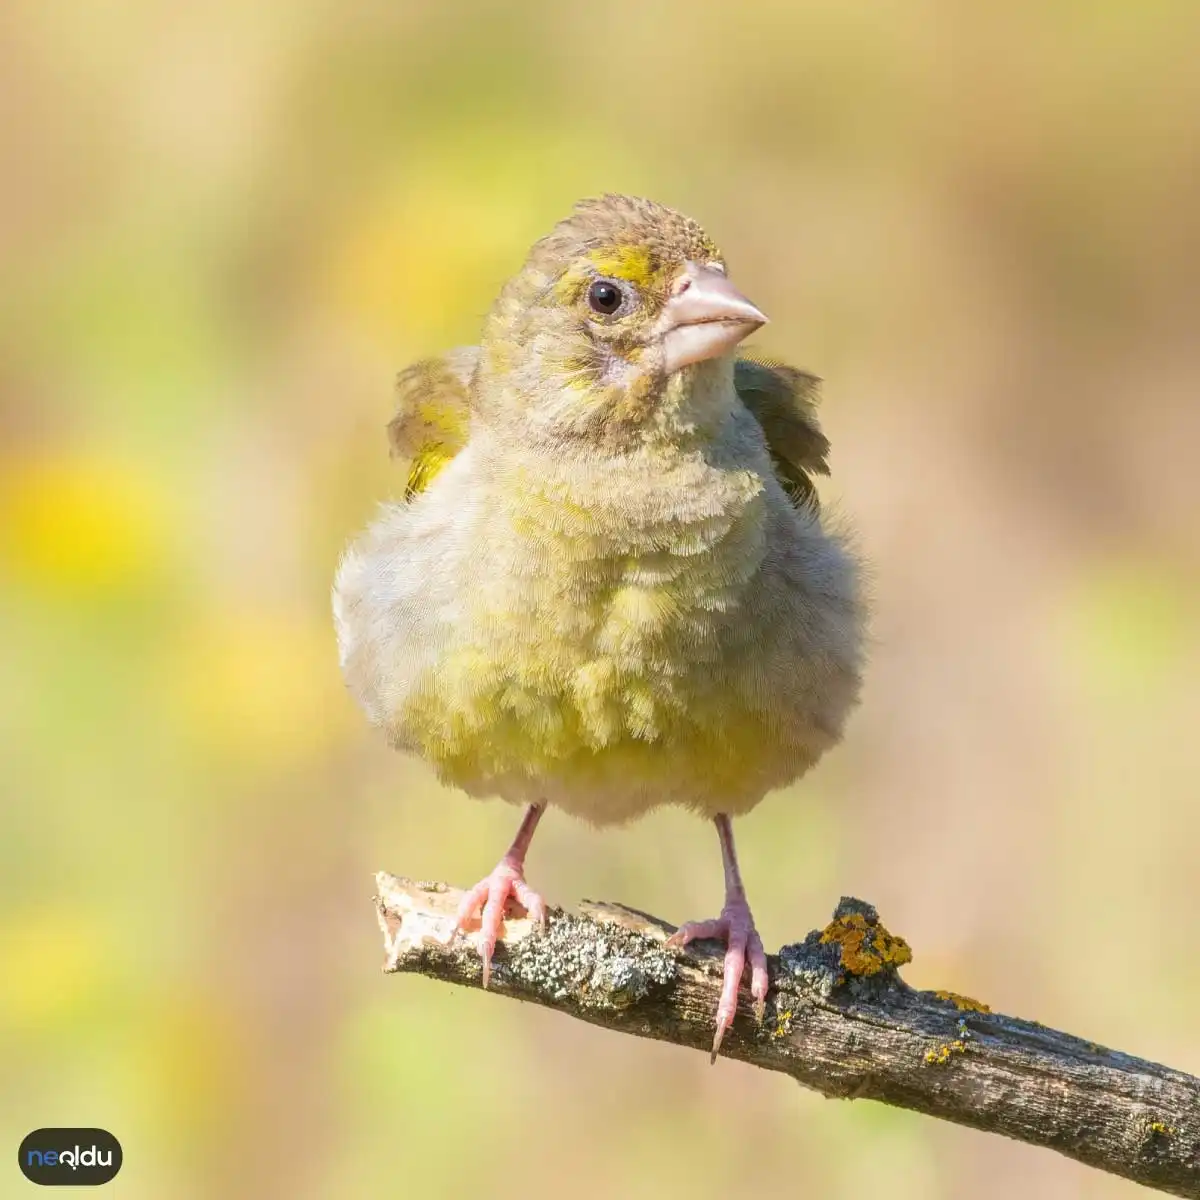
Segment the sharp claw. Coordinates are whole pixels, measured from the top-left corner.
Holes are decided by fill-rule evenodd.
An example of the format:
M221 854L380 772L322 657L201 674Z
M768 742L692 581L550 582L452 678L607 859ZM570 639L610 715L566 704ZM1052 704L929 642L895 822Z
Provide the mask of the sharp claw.
M741 984L746 968L750 967L751 979L750 989L756 1023L761 1027L765 1019L766 1001L770 986L765 953L744 899L736 907L730 902L717 920L685 923L666 940L669 947L687 946L693 939L718 938L725 940L727 947L723 966L721 997L717 1013L717 1025L709 1062L715 1062L724 1038L736 1015Z
M718 1054L725 1032L726 1027L718 1024L714 1038L710 1056L710 1065L715 1064Z
M503 930L505 913L510 895L515 895L537 924L544 928L547 920L545 900L528 887L511 864L503 862L492 873L464 896L445 942L449 944L457 933L463 932L463 926L479 917L479 951L482 962L482 988L489 988L492 975L492 965L495 948Z
M543 898L526 885L523 880L513 880L513 892L519 902L525 909L532 924L543 931L547 922L547 915L546 906Z

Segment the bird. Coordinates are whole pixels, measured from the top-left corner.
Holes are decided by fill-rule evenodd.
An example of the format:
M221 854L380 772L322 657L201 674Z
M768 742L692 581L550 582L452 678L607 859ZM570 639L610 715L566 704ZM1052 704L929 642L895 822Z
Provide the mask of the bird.
M768 319L731 281L725 257L696 221L665 205L640 197L609 194L580 201L530 252L486 315L479 344L415 363L397 376L397 408L387 430L392 455L407 465L405 490L343 551L332 588L339 661L348 689L394 747L425 760L448 786L524 808L515 839L492 871L462 897L449 937L478 924L483 986L487 987L506 909L513 900L544 928L547 902L525 879L525 859L540 819L552 807L599 826L622 825L661 806L681 806L714 823L723 857L725 900L719 916L680 925L669 945L714 938L725 946L711 1060L734 1020L747 967L753 1014L761 1023L769 988L768 964L738 863L732 821L805 774L839 739L860 694L866 624L861 565L850 536L820 506L814 478L828 474L829 443L817 419L818 380L806 372L750 354L741 344Z

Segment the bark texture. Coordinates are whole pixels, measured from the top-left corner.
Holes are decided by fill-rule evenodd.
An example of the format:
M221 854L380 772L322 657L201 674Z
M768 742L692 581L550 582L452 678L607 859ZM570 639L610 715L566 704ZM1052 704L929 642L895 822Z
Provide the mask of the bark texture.
M883 927L871 905L845 897L828 925L770 957L771 986L764 1022L756 1024L745 989L738 1016L722 1047L722 1055L786 1074L828 1097L873 1099L1061 1152L1087 1165L1175 1195L1200 1198L1200 1079L1031 1022L993 1013L977 1002L948 992L916 991L903 982L897 969L912 958L908 945ZM618 904L585 902L573 913L552 909L546 930L536 931L524 917L509 917L493 965L490 992L537 1003L619 1032L664 1040L708 1053L721 978L721 947L700 941L681 951L664 946L675 926ZM445 941L461 892L440 883L417 882L381 872L376 877L378 918L385 937L386 972L414 972L471 987L481 986L481 964L471 933Z

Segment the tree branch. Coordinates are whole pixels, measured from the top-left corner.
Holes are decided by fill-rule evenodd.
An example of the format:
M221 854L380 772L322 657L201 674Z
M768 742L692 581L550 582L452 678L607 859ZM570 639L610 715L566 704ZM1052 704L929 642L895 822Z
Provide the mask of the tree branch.
M763 1025L757 1026L745 991L741 1010L721 1049L726 1056L789 1075L828 1097L873 1099L1058 1151L1093 1167L1176 1195L1200 1198L1200 1079L1030 1022L992 1013L976 1002L950 993L915 991L901 980L896 969L912 958L907 944L884 929L870 905L844 898L829 925L770 958L771 989ZM698 942L681 951L664 946L674 926L620 905L584 902L576 914L553 909L546 931L536 934L527 918L509 917L493 965L490 991L550 1007L613 1030L708 1051L720 986L722 954L714 942ZM386 972L414 972L471 987L482 986L476 934L444 941L462 893L443 884L414 882L382 872L376 876L379 922L385 936Z

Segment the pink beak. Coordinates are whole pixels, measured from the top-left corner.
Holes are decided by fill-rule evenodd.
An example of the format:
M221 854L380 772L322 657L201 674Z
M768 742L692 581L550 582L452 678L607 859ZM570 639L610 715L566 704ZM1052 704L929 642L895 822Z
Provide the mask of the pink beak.
M674 293L665 306L660 324L667 373L672 373L685 366L718 357L730 351L740 342L768 321L767 317L729 282L723 272L712 267L690 263L677 281Z

